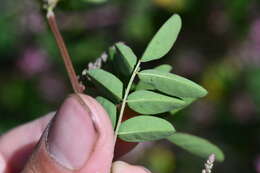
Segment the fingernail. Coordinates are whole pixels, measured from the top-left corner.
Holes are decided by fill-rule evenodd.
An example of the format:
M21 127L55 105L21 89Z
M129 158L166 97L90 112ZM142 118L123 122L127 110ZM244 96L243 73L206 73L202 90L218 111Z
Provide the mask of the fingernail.
M78 101L75 97L71 96L65 100L63 104L57 113L51 125L49 130L47 142L47 146L50 156L60 164L64 167L71 169L78 169L82 168L88 159L93 149L98 137L94 124L91 118L91 113L86 111L84 108Z

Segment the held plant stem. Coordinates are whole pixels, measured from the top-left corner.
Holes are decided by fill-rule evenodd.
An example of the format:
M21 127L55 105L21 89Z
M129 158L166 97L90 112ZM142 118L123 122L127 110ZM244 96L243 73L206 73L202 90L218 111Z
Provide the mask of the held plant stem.
M116 144L117 136L119 131L120 125L121 125L124 112L127 100L127 98L129 94L130 90L136 75L139 70L141 62L142 61L138 61L138 62L132 74L126 89L125 92L122 104L120 111L119 117L115 131L115 136L114 140Z
M74 91L75 93L79 93L83 92L84 89L83 88L80 84L79 82L73 66L67 49L64 41L60 32L56 21L55 16L52 10L48 10L47 16L48 22L52 32L53 32L56 42L58 46L64 62L68 75Z

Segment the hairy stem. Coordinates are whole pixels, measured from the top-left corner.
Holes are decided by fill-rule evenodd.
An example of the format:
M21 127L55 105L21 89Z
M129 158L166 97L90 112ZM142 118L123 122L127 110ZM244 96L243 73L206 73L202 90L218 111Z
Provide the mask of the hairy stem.
M124 97L122 103L122 105L120 111L119 117L115 131L115 136L114 140L116 144L117 136L119 131L120 125L121 125L124 112L127 100L127 98L131 89L132 85L136 75L140 68L141 61L138 61L138 62L132 74L126 89L125 92Z
M76 93L80 93L84 91L84 88L80 84L79 82L76 74L67 49L64 41L60 32L56 21L55 16L52 10L48 10L47 16L48 22L52 32L53 33L57 44L63 59L68 75L74 91Z

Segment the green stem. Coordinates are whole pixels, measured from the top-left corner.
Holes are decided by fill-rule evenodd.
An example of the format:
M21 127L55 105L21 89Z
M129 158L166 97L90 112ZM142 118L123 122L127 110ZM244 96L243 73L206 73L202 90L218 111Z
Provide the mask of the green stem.
M127 98L131 89L132 85L136 75L139 70L141 62L142 61L138 61L138 62L132 74L126 89L125 92L122 104L120 111L118 122L115 130L115 136L114 140L116 144L117 136L119 131L120 125L121 125L124 112L127 100Z

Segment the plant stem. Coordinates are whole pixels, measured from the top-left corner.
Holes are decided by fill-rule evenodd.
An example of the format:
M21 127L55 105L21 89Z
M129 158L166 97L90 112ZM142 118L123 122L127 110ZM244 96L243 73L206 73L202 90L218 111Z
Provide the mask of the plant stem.
M54 35L56 42L58 46L64 62L68 75L74 91L76 93L80 93L84 91L84 90L83 86L79 84L78 78L76 74L69 54L64 41L60 32L56 21L55 16L52 10L48 10L47 16L48 22L52 32Z
M122 104L120 111L118 122L115 130L115 136L114 140L116 144L117 136L119 131L120 125L121 125L124 112L127 100L127 98L131 89L131 87L135 78L136 75L139 70L141 62L142 61L138 61L138 62L132 74L126 89L125 92Z

